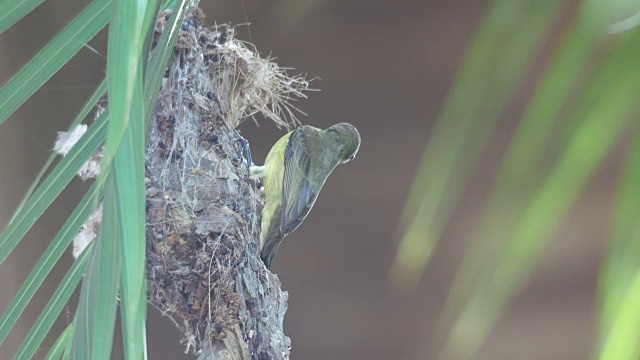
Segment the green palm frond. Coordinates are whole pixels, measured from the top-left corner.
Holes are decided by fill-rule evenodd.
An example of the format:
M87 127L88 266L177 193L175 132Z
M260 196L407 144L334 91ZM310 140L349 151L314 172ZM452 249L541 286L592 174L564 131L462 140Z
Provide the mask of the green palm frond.
M635 65L640 54L640 29L629 25L623 33L615 33L612 21L633 17L639 10L638 6L624 1L584 0L578 9L539 81L507 150L479 224L450 292L443 319L452 323L444 358L469 359L474 357L508 303L526 283L546 247L590 181L627 130L637 128L637 94L640 89L640 76ZM401 221L405 231L390 275L395 285L414 287L420 279L434 247L451 216L481 148L486 145L489 135L530 59L532 52L544 40L542 36L564 9L560 2L520 1L493 1L468 51L415 180ZM638 215L640 193L637 189L639 164L637 137L628 154L628 167L622 176L612 234L611 251L602 269L600 292L600 346L593 351L601 359L637 359L640 355L637 338L640 334L640 265ZM603 60L595 56L596 47L609 49ZM550 151L558 160L548 165Z
M405 288L415 287L447 222L462 191L480 148L485 144L497 120L524 71L534 50L539 46L550 23L565 2L561 1L532 2L520 1L498 1L488 10L485 20L477 32L466 57L458 73L453 87L419 168L402 215L401 221L406 227L391 273L391 281ZM492 91L486 92L487 83L491 84Z
M118 296L121 306L125 355L127 359L141 359L145 357L144 325L146 320L146 287L144 271L145 241L144 158L146 130L155 111L155 103L163 74L173 54L173 46L190 1L174 1L163 8L172 12L165 31L155 44L153 55L149 55L157 15L160 8L160 1L94 0L0 89L0 126L54 75L105 26L109 23L109 42L107 58L107 76L74 120L69 129L73 129L86 118L107 91L109 98L108 108L103 111L69 152L56 163L57 154L52 154L0 236L0 263L2 263L75 176L84 164L104 145L103 160L99 177L47 248L11 304L0 319L0 344L4 341L35 294L99 202L104 197L103 218L99 235L73 264L19 350L17 358L31 358L39 348L65 305L81 281L80 303L73 321L55 342L46 358L108 358L111 351ZM6 1L0 3L0 33L8 29L44 1Z

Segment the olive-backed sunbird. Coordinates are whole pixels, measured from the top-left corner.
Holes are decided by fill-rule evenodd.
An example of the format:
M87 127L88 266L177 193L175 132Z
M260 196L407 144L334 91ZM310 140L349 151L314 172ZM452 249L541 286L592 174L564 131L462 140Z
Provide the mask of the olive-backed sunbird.
M313 206L324 183L336 166L350 161L356 156L361 142L359 134L355 127L347 123L340 123L323 130L310 126L301 126L286 134L274 144L267 156L264 166L250 166L250 178L254 179L263 178L265 204L262 213L260 244L260 256L268 269L283 238L295 230L305 218Z

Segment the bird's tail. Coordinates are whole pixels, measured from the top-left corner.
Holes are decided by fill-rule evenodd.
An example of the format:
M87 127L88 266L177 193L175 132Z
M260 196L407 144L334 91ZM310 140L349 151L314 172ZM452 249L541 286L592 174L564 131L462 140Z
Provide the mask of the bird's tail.
M277 251L282 240L282 238L276 237L277 238L266 239L263 246L261 250L260 256L262 260L265 264L268 270L270 269L272 261Z

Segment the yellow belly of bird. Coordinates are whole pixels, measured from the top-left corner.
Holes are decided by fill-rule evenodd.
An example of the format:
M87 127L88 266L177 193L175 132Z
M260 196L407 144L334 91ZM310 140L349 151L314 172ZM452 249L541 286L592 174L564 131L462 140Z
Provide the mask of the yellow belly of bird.
M279 139L267 156L265 161L264 168L263 184L265 189L265 203L263 211L263 216L261 224L261 230L260 249L264 246L265 237L268 232L271 225L271 221L279 221L279 216L274 216L281 211L283 187L284 169L284 156L287 142L292 132L290 132Z

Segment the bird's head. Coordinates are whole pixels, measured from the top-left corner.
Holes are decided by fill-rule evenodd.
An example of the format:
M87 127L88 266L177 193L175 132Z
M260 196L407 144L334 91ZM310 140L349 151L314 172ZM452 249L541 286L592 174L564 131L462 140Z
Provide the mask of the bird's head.
M339 123L328 128L327 131L331 132L336 134L340 151L340 163L345 163L353 159L356 155L360 146L361 140L359 133L355 127L348 123Z

